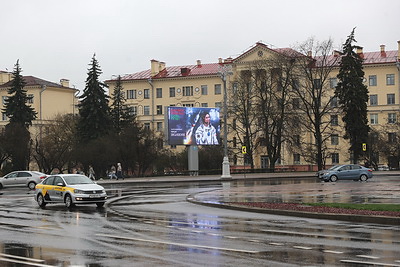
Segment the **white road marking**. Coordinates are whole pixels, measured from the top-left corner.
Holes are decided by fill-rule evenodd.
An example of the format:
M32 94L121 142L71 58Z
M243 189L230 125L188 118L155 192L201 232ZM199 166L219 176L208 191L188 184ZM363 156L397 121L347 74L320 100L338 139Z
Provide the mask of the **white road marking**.
M393 264L387 263L371 262L360 261L352 260L340 260L340 262L347 263L360 264L364 266L366 265L379 266L387 266L396 267L400 267L400 265Z
M31 258L19 256L8 254L0 253L0 256L10 258L22 260L34 262L45 262L45 260Z
M31 262L27 261L18 260L7 258L0 257L0 263L1 261L15 263L19 264L23 264L25 266L30 266L47 267L54 267L54 265L48 265L40 263Z
M311 247L299 246L293 246L293 248L301 249L306 250L311 250L312 248Z
M362 258L375 259L379 259L380 257L365 255L355 255L358 257Z
M343 254L344 252L339 251L327 250L322 251L326 253L339 254Z
M159 244L170 245L174 245L184 247L190 247L204 249L212 249L225 251L236 252L245 253L249 253L254 254L259 253L262 251L246 250L234 249L218 247L208 246L189 244L172 242L160 241L144 239L139 238L127 237L117 236L105 234L95 234L98 236L120 239L126 240L143 242Z
M284 246L284 244L282 243L276 243L273 242L269 243L270 245L279 246Z

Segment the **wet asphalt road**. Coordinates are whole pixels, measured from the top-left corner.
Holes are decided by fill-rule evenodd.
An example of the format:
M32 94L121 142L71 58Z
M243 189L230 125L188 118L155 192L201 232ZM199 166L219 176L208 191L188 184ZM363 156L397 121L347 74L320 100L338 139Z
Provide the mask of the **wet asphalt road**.
M1 191L0 203L0 266L204 266L364 266L372 263L383 266L400 266L400 227L387 225L352 223L338 221L309 219L228 210L196 205L186 201L187 195L222 188L221 182L197 183L177 183L168 184L105 184L106 189L112 197L105 208L99 209L93 205L77 207L69 211L61 205L49 205L44 209L39 208L33 198L33 194L24 188L8 188ZM304 180L313 186L314 180ZM231 187L236 186L233 181ZM23 257L18 258L9 255Z

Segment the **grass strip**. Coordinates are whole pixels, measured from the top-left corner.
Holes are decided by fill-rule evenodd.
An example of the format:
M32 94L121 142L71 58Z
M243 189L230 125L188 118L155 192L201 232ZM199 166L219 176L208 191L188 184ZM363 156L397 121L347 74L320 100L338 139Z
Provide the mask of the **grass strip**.
M363 210L382 211L391 211L400 212L400 204L380 204L374 203L366 204L346 203L304 203L302 204L311 206L328 207L339 208L350 209Z

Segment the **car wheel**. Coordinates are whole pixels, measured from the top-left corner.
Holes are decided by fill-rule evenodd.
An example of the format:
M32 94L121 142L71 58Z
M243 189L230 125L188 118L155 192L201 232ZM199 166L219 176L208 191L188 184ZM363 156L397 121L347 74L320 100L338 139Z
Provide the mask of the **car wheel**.
M368 179L367 175L363 174L360 176L360 181L367 181Z
M34 190L36 185L36 183L34 182L29 182L28 185L28 187L30 190Z
M339 178L335 175L333 175L330 177L330 181L332 182L336 182L338 179Z
M46 203L42 194L39 194L37 197L37 201L39 206L41 207L45 207L46 205Z
M96 203L97 207L100 208L104 206L104 203Z
M70 208L74 207L74 204L70 195L68 193L65 197L65 206L68 208Z

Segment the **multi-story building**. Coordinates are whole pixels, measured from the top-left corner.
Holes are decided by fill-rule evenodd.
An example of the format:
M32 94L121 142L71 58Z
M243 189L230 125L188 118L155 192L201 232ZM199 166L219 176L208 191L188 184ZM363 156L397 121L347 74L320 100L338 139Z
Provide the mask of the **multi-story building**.
M76 94L79 90L69 87L69 81L65 79L60 79L60 84L48 81L32 76L23 76L26 83L24 88L27 92L27 96L32 96L29 103L37 113L37 119L32 122L31 130L33 134L39 133L39 129L53 120L57 115L70 114L76 114L78 111L76 107L77 103L77 99ZM11 87L12 73L0 71L0 96L2 100L1 107L4 110L4 103L8 96L8 89ZM2 111L0 121L0 126L4 126L9 122L7 117Z
M165 124L164 119L164 106L212 107L222 107L223 99L223 82L220 74L222 66L229 65L232 72L227 78L228 96L232 93L235 81L241 71L245 70L251 62L272 54L286 54L296 52L287 48L272 49L260 42L235 58L219 59L217 63L203 64L198 60L196 64L192 65L167 67L165 63L155 60L151 60L151 69L121 77L122 85L127 103L134 108L139 122L143 123L145 127L161 132L164 131ZM377 52L363 52L360 48L358 52L364 60L365 82L368 87L370 96L368 108L370 123L371 127L395 123L400 109L400 40L397 51L385 51L385 46L381 46L381 50ZM326 161L327 165L349 162L350 158L347 140L343 140L343 128L341 123L340 114L330 114L332 123L337 124L339 128L336 134L332 132L330 146L337 147L336 152L330 154L330 161ZM311 170L314 163L306 161L301 154L295 153L289 148L290 144L284 144L281 157L280 164L294 169L305 170ZM264 168L268 159L264 149L260 149L254 157L256 168ZM332 90L337 83L336 76L339 70L338 64L331 73L330 85ZM116 79L106 81L111 91L115 86ZM231 165L238 164L237 159L231 156ZM380 163L387 163L388 159L380 158ZM240 150L240 148L230 148Z

